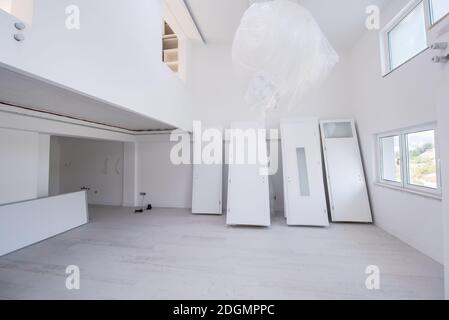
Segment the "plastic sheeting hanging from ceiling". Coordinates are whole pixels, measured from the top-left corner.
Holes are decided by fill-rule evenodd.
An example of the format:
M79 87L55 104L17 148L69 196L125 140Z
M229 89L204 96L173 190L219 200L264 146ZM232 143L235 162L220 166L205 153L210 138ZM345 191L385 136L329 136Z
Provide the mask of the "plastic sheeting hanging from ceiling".
M339 60L339 57L326 38L312 15L303 7L297 3L286 0L271 1L254 3L244 14L234 39L232 55L234 63L244 67L251 73L252 79L249 84L245 99L249 105L267 110L278 106L280 100L285 101L288 108L292 108L293 99L300 98L309 90L324 80Z

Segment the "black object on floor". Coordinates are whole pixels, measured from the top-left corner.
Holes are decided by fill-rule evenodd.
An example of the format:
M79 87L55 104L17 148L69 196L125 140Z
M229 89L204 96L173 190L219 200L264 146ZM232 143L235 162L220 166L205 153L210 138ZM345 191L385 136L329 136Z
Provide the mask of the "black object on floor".
M142 197L140 209L137 209L133 212L136 213L143 213L144 209L144 202L146 194L147 193L143 192L141 193L140 194L141 198Z

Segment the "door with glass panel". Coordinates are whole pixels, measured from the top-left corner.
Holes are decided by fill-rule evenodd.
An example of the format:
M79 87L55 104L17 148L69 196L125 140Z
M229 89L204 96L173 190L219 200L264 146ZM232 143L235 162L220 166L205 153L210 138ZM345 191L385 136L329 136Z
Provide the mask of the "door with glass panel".
M364 173L355 125L353 120L340 120L336 121L321 121L321 129L326 171L332 222L372 222L372 218Z
M281 121L281 133L284 183L284 208L288 225L320 226L329 226L324 184L319 129L319 124L316 118L309 119L290 119Z

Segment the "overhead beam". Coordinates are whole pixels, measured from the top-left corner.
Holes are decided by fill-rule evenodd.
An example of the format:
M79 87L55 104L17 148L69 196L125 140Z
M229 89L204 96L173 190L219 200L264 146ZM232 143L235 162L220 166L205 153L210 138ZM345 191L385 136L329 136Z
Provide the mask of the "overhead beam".
M198 41L204 44L206 43L205 39L200 30L190 10L186 4L184 0L164 0L162 8L164 17L169 25L173 28L176 34L181 35L189 39Z

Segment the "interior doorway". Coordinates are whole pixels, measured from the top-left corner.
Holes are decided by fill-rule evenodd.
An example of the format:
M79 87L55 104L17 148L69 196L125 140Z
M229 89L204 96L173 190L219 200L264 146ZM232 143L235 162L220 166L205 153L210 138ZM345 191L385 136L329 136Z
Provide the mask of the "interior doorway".
M50 162L49 195L51 196L73 192L85 189L87 192L89 204L100 205L121 206L123 203L123 167L124 145L120 142L95 140L56 136L52 136L50 140Z

